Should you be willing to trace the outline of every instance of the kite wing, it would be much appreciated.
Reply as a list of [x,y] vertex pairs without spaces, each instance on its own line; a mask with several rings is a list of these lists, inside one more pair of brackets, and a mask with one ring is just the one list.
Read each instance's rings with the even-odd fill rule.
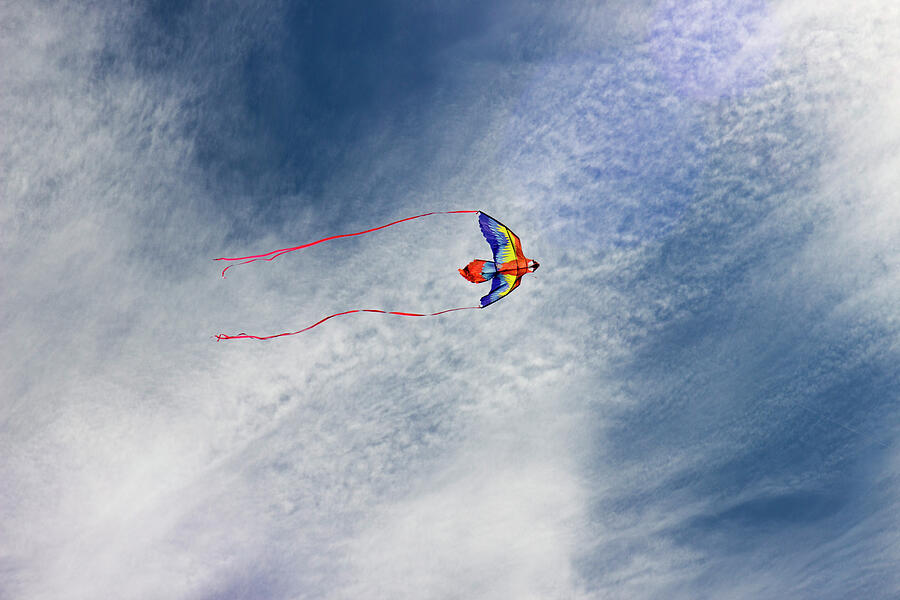
[[499,300],[510,293],[519,286],[522,276],[517,276],[507,273],[498,273],[492,280],[492,289],[488,294],[481,298],[481,307],[483,308]]
[[[479,212],[479,222],[482,232],[493,252],[493,261],[499,265],[518,259],[525,259],[519,238],[508,228],[485,213]],[[502,297],[506,292],[497,298]]]

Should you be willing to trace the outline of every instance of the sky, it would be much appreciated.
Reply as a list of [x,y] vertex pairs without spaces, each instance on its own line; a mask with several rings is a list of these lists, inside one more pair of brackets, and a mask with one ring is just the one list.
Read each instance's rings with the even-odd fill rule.
[[[538,598],[605,599],[896,598],[900,593],[900,371],[900,7],[886,0],[760,0],[347,2],[30,2],[0,2],[0,391],[0,599],[161,599]],[[331,313],[357,308],[426,312],[473,304],[487,291],[462,279],[455,269],[490,254],[473,214],[437,215],[220,273],[215,257],[255,254],[442,210],[483,210],[512,228],[542,269],[489,309],[418,319],[353,313],[300,335],[266,342],[214,340],[217,333],[266,335],[299,329]]]

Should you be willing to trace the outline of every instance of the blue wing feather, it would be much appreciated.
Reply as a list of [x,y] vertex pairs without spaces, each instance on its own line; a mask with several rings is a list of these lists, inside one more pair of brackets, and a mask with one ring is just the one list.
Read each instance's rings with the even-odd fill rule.
[[501,264],[516,259],[516,251],[514,245],[514,241],[515,235],[506,227],[488,215],[483,212],[479,214],[479,223],[482,233],[492,249],[494,263]]
[[521,276],[517,277],[508,273],[498,273],[492,280],[492,288],[490,292],[481,298],[481,306],[483,308],[497,301],[507,295],[517,287],[521,280]]

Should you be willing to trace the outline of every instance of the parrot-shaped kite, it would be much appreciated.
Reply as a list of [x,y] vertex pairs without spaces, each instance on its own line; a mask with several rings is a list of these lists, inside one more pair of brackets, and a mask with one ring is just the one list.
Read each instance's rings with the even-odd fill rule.
[[473,283],[492,281],[491,292],[481,298],[481,307],[483,308],[503,298],[519,286],[523,275],[537,270],[541,264],[524,256],[519,238],[507,227],[485,213],[479,211],[479,225],[493,252],[493,261],[478,259],[473,260],[464,268],[458,270],[464,278]]
[[493,261],[475,259],[458,272],[467,280],[474,283],[492,281],[491,291],[481,299],[480,305],[452,308],[430,313],[420,313],[389,311],[378,309],[354,309],[330,315],[301,330],[260,337],[243,333],[235,335],[217,334],[216,340],[241,339],[266,340],[305,332],[334,317],[361,312],[385,314],[399,316],[434,316],[455,311],[484,308],[506,296],[519,286],[523,275],[535,271],[540,266],[538,262],[527,258],[523,254],[519,238],[508,228],[485,213],[471,210],[433,212],[409,217],[360,232],[336,235],[294,247],[275,250],[264,254],[230,258],[218,258],[214,260],[232,262],[221,271],[223,279],[227,270],[233,266],[263,260],[270,261],[284,254],[309,247],[329,240],[366,234],[407,221],[437,214],[447,214],[478,213],[480,227],[493,252]]

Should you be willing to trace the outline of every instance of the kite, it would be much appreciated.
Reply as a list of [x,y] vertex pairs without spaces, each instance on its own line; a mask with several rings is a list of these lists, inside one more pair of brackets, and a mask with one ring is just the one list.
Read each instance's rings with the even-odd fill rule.
[[232,267],[262,260],[270,261],[284,254],[313,246],[330,240],[366,234],[404,222],[437,214],[478,214],[480,228],[493,253],[493,260],[476,259],[458,271],[464,278],[473,283],[493,282],[490,292],[481,298],[480,305],[452,308],[430,313],[421,313],[390,311],[378,309],[355,309],[329,315],[303,329],[267,336],[258,336],[241,333],[236,335],[216,334],[216,340],[245,339],[266,340],[303,333],[335,317],[362,312],[401,316],[435,316],[455,311],[484,308],[505,297],[519,286],[524,275],[536,271],[540,265],[537,261],[527,258],[523,253],[520,240],[508,227],[481,211],[462,210],[432,212],[401,219],[378,227],[358,232],[331,236],[298,246],[276,250],[263,254],[240,257],[213,259],[230,263],[222,270],[221,275],[225,279],[225,273]]
[[493,253],[493,261],[475,259],[458,272],[471,283],[481,283],[489,280],[493,282],[491,291],[480,300],[482,309],[506,296],[518,287],[523,275],[537,270],[541,264],[524,256],[519,238],[507,227],[485,213],[479,211],[479,226]]

